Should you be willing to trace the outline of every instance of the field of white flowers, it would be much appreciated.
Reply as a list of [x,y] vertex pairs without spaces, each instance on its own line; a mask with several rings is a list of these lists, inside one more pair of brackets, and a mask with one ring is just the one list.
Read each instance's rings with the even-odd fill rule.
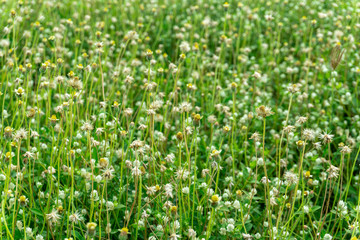
[[319,240],[360,239],[359,225],[360,217],[360,100],[359,91],[360,67],[360,1],[354,0],[168,0],[3,0],[0,9],[0,240],[71,240],[134,239],[155,240],[270,239],[293,240],[298,239]]

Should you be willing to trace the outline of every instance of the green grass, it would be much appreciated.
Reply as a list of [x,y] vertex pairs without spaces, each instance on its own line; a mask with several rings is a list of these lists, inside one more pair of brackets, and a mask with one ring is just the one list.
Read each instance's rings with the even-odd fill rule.
[[0,6],[1,21],[0,60],[0,178],[1,204],[0,239],[80,239],[275,239],[357,239],[359,232],[360,207],[359,170],[360,135],[358,91],[360,31],[358,1],[312,0],[249,0],[224,2],[212,0],[195,1],[163,0],[125,1],[101,0],[25,1],[4,1]]

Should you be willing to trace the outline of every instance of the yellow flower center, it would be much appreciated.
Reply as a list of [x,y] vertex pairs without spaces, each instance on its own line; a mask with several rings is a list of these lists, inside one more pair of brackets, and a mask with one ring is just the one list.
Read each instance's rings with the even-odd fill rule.
[[218,195],[213,195],[211,198],[212,202],[216,203],[220,200],[219,199]]

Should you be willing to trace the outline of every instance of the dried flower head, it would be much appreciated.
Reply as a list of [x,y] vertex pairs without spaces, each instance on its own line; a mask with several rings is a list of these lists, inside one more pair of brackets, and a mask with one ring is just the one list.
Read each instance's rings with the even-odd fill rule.
[[338,177],[339,173],[339,168],[336,167],[332,165],[330,165],[330,166],[327,170],[328,174],[328,178],[330,179],[334,178],[336,179]]
[[344,50],[341,50],[341,47],[338,45],[336,45],[332,50],[330,56],[331,68],[332,66],[333,70],[335,70],[341,61],[342,57],[344,53]]
[[271,108],[263,105],[259,106],[261,107],[256,108],[256,112],[258,116],[258,117],[262,117],[264,118],[266,117],[274,114],[275,113],[271,111]]

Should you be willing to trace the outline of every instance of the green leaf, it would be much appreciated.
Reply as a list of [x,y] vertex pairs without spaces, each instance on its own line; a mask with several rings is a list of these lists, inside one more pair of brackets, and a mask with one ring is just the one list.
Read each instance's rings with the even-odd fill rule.
[[42,213],[43,212],[38,209],[33,208],[29,210],[36,215],[43,217],[45,215]]
[[85,240],[84,236],[80,233],[77,231],[75,231],[75,235],[77,239],[84,240]]
[[318,210],[318,209],[322,209],[321,208],[320,206],[315,206],[311,208],[311,211],[314,212]]

